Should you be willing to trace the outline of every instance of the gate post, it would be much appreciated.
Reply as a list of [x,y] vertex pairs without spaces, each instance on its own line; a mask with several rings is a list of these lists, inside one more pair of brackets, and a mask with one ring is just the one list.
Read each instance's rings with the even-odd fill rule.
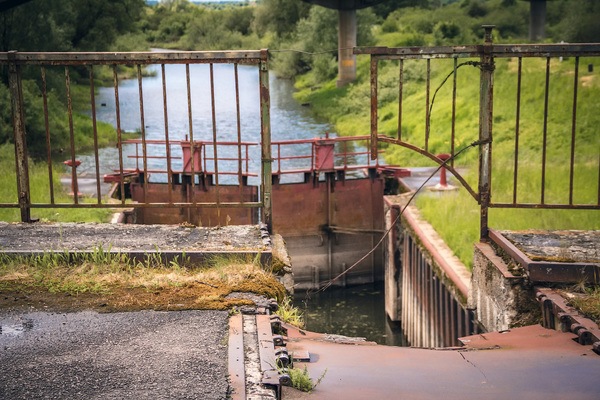
[[493,97],[493,75],[495,67],[492,51],[492,30],[496,25],[484,25],[485,33],[485,37],[481,59],[480,86],[479,127],[479,138],[480,142],[479,149],[479,203],[481,208],[480,223],[480,241],[485,243],[488,239],[488,210],[491,194],[491,173],[492,151]]
[[31,222],[30,209],[30,192],[29,183],[28,160],[26,140],[26,135],[22,86],[20,68],[16,63],[16,51],[11,51],[8,53],[9,63],[9,88],[10,92],[14,139],[15,143],[15,155],[17,186],[18,199],[22,222]]
[[263,49],[261,52],[261,57],[259,78],[260,82],[260,99],[261,121],[261,145],[262,177],[261,193],[263,210],[263,222],[267,225],[269,232],[272,232],[272,166],[271,143],[270,116],[270,97],[268,67],[268,50]]

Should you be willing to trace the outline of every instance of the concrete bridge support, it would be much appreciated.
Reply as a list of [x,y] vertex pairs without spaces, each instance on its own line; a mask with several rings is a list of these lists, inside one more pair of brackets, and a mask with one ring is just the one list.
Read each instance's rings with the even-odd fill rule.
[[546,2],[546,0],[527,0],[530,1],[530,15],[529,36],[530,41],[536,41],[545,39]]
[[338,56],[338,74],[337,87],[341,87],[356,79],[356,57],[353,53],[353,49],[356,45],[357,35],[356,10],[339,10]]

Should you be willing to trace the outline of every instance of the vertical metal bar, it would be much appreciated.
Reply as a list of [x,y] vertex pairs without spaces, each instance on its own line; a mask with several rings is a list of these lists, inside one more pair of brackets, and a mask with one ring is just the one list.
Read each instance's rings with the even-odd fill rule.
[[451,315],[450,311],[451,305],[451,297],[449,292],[446,288],[445,293],[445,304],[444,317],[445,325],[444,329],[445,333],[445,346],[451,346],[451,318],[450,320]]
[[574,85],[573,104],[572,122],[571,145],[570,173],[569,198],[569,204],[572,205],[573,203],[573,195],[574,173],[574,168],[576,131],[577,113],[577,104],[578,84],[579,62],[579,56],[576,56],[575,61]]
[[475,318],[473,311],[469,309],[466,309],[466,313],[464,321],[464,327],[466,335],[467,336],[469,336],[473,334],[472,325],[472,319]]
[[203,154],[202,158],[204,165],[203,170],[206,175],[207,169],[207,163],[206,148],[207,146],[203,144],[202,143]]
[[[456,110],[456,104],[457,82],[457,59],[455,56],[453,59],[454,68],[453,75],[453,83],[452,106],[452,112],[451,143],[451,156],[453,157],[455,152],[455,132]],[[454,157],[452,158],[450,163],[453,168],[454,166]]]
[[480,217],[480,241],[484,242],[488,240],[488,210],[491,194],[491,173],[492,151],[493,103],[493,87],[494,59],[492,53],[492,33],[493,25],[484,25],[485,33],[485,38],[481,60],[480,85],[479,133],[479,138],[481,142],[479,146],[479,201],[481,210]]
[[435,347],[434,331],[433,314],[433,303],[434,305],[433,296],[433,278],[434,274],[433,270],[432,265],[428,263],[427,266],[426,280],[427,312],[427,323],[428,327],[427,332],[429,347]]
[[74,131],[72,113],[72,106],[70,90],[70,80],[69,71],[67,66],[65,66],[65,82],[66,86],[67,106],[69,126],[70,148],[72,165],[71,166],[72,184],[74,205],[78,205],[78,186],[76,170],[75,148],[74,137]]
[[347,142],[345,141],[343,142],[344,150],[344,171],[347,171],[347,164],[348,166],[347,157]]
[[278,142],[277,146],[277,150],[278,164],[278,174],[281,174],[281,153],[280,148],[281,150],[281,146]]
[[404,60],[400,58],[399,75],[399,102],[398,125],[398,140],[401,140],[402,136],[402,113],[403,91],[403,68]]
[[169,139],[168,120],[168,113],[167,94],[166,83],[165,64],[161,64],[162,81],[163,97],[163,109],[164,115],[165,133],[167,165],[168,191],[168,195],[169,203],[173,203],[172,194],[172,181],[171,158],[170,143]]
[[122,140],[120,122],[120,107],[119,98],[118,81],[117,68],[116,63],[113,67],[113,74],[115,97],[116,116],[117,132],[117,136],[118,142],[117,144],[119,156],[120,185],[120,191],[121,203],[125,205],[125,191],[124,186],[123,163]]
[[[142,76],[141,65],[138,63],[137,68],[138,89],[139,95],[140,117],[141,125],[142,147],[143,166],[144,188],[143,199],[144,203],[147,203],[148,185],[148,176],[147,149],[146,136],[145,125],[144,104],[143,99]],[[137,151],[137,144],[136,149]]]
[[247,143],[245,146],[245,170],[246,174],[248,174],[249,168],[249,146]]
[[11,101],[11,106],[14,138],[15,142],[15,156],[18,199],[22,222],[31,222],[30,209],[30,194],[29,181],[28,160],[26,138],[24,108],[20,67],[16,63],[16,51],[11,51],[8,53],[9,63],[9,86]]
[[45,69],[42,65],[41,69],[42,85],[42,89],[44,112],[45,125],[46,139],[47,161],[48,167],[49,185],[50,193],[50,200],[51,204],[55,204],[54,195],[53,180],[53,176],[51,156],[51,144],[49,126],[47,96],[46,79]]
[[220,225],[220,217],[221,213],[219,205],[220,203],[219,180],[218,160],[217,137],[215,99],[214,76],[214,66],[211,62],[210,67],[210,75],[211,97],[211,112],[212,120],[213,142],[214,171],[216,190],[217,216],[217,224]]
[[407,317],[408,313],[407,314],[408,307],[407,305],[409,292],[408,285],[408,269],[410,268],[411,252],[411,248],[410,244],[411,240],[410,235],[408,235],[407,231],[404,231],[403,249],[402,260],[402,269],[401,273],[402,279],[401,283],[402,287],[401,300],[401,318],[403,331],[408,338],[408,334],[409,322]]
[[439,292],[438,296],[438,332],[439,342],[441,347],[445,346],[444,329],[444,288],[440,278],[438,281],[438,288]]
[[464,311],[462,307],[457,303],[457,319],[456,323],[457,335],[457,339],[466,335],[464,332]]
[[518,158],[519,144],[520,122],[520,112],[521,94],[522,72],[522,57],[518,57],[518,69],[517,92],[516,115],[515,138],[515,152],[514,167],[513,190],[513,204],[517,204],[517,195],[518,187],[517,189],[518,179]]
[[370,156],[370,160],[375,160],[378,156],[377,152],[378,144],[377,138],[378,132],[378,100],[377,89],[378,91],[377,82],[377,67],[378,59],[373,55],[371,55],[371,74],[370,78],[371,90],[371,127]]
[[191,97],[190,67],[190,65],[186,63],[186,85],[187,91],[188,113],[188,123],[189,129],[191,164],[191,179],[192,201],[195,205],[196,201],[195,178],[196,177],[195,170],[196,172],[195,157],[195,146],[193,132],[192,102]]
[[452,346],[457,345],[457,303],[455,299],[451,296],[451,312],[450,321],[451,325],[450,329],[451,335],[450,339],[451,343],[450,343]]
[[545,204],[545,196],[546,164],[547,142],[547,131],[548,109],[549,90],[550,70],[550,57],[547,57],[546,64],[545,96],[544,99],[544,111],[543,134],[542,163],[541,190],[541,204]]
[[242,161],[242,156],[241,133],[241,126],[239,88],[238,68],[238,64],[235,62],[234,67],[235,82],[236,102],[237,131],[238,143],[238,175],[240,198],[240,202],[243,203],[244,201],[243,196],[243,192]]
[[426,105],[425,109],[426,113],[425,116],[426,120],[425,131],[425,151],[428,152],[428,147],[430,124],[429,101],[430,103],[430,74],[431,70],[430,65],[430,59],[427,59],[427,67],[426,90]]
[[263,174],[262,178],[263,194],[263,222],[267,225],[269,232],[272,232],[272,206],[271,202],[272,190],[272,170],[271,139],[270,116],[270,99],[268,67],[268,50],[261,50],[261,61],[259,66],[260,70],[259,76],[260,86],[261,131],[262,153],[262,168]]
[[314,141],[311,147],[311,170],[314,170],[316,167],[315,148],[315,144]]
[[99,156],[98,151],[97,125],[96,114],[95,95],[94,82],[93,67],[91,64],[89,67],[90,91],[93,129],[94,145],[95,168],[96,178],[97,200],[97,204],[101,204],[101,197],[102,197],[100,181]]

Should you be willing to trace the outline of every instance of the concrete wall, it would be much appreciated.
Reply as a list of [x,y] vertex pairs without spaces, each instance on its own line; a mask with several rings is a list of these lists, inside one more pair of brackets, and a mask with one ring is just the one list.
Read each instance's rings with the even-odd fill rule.
[[487,331],[499,331],[535,323],[540,315],[540,306],[535,300],[535,295],[532,288],[525,276],[516,276],[511,273],[502,258],[497,255],[493,247],[486,243],[475,243],[474,260],[471,290],[469,296],[469,307],[476,309],[476,317]]

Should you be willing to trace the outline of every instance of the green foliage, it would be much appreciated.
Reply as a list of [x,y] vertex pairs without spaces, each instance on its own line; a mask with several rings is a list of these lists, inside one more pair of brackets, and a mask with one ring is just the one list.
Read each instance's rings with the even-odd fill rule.
[[272,32],[276,37],[286,41],[292,38],[294,34],[294,28],[299,20],[308,17],[311,6],[305,2],[294,0],[262,0],[259,6],[255,8],[254,16],[254,20],[252,24],[252,30],[257,33],[260,38],[266,36],[268,32]]
[[293,303],[290,297],[285,297],[280,303],[277,313],[281,318],[283,322],[290,324],[299,328],[304,328],[305,324],[304,318],[301,311],[297,307],[293,306]]
[[292,382],[292,387],[299,390],[306,392],[311,392],[313,388],[313,385],[308,372],[306,364],[303,369],[296,368],[292,368],[287,371],[289,375]]
[[593,0],[558,0],[547,3],[547,20],[551,22],[557,21],[556,25],[550,23],[547,33],[557,41],[592,43],[596,42],[600,42],[600,24],[597,23],[600,16],[600,2]]
[[21,51],[70,51],[74,50],[93,51],[107,51],[117,36],[131,30],[144,5],[144,0],[34,0],[0,13],[0,26],[4,26],[0,31],[0,51],[16,50]]
[[292,383],[292,387],[301,391],[311,393],[318,385],[325,376],[327,372],[327,368],[319,378],[314,385],[311,379],[306,364],[303,369],[297,368],[289,368],[283,372],[287,372],[290,377]]
[[[0,14],[0,51],[14,50],[25,51],[107,51],[118,36],[131,31],[136,27],[134,23],[144,6],[144,0],[96,0],[92,1],[66,0],[34,0]],[[29,154],[37,159],[46,155],[46,125],[42,92],[42,79],[40,67],[22,67],[21,71],[28,149]],[[48,116],[48,131],[53,154],[70,147],[70,130],[67,111],[67,93],[64,68],[46,66],[46,80]],[[7,86],[8,75],[3,67],[0,85],[0,144],[13,141],[12,117],[9,92]],[[75,111],[73,117],[74,144],[77,149],[89,148],[93,145],[92,120],[85,115]],[[86,107],[81,104],[89,101],[89,90],[78,88],[77,83],[88,81],[88,70],[84,67],[73,66],[69,68],[73,106],[74,111]],[[98,122],[99,144],[104,145],[116,142],[116,132],[110,125]]]

